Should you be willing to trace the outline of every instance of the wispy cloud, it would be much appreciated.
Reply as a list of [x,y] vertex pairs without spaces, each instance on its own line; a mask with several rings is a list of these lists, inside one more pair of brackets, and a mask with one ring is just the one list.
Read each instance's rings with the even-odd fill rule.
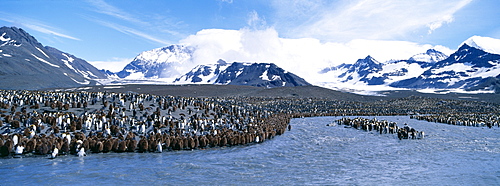
[[261,17],[257,12],[258,11],[252,10],[248,15],[247,21],[247,25],[254,29],[264,29],[267,25],[265,18]]
[[159,44],[168,45],[172,43],[172,42],[161,39],[145,33],[132,28],[117,24],[103,21],[95,19],[92,20],[102,25],[116,30],[122,33],[127,34],[133,36],[137,36]]
[[57,36],[74,40],[76,40],[80,41],[80,39],[75,37],[70,36],[65,34],[60,33],[53,30],[51,29],[54,29],[45,25],[26,24],[22,24],[22,26],[38,31],[43,33]]
[[[172,20],[159,15],[154,15],[150,16],[133,14],[127,12],[108,3],[103,0],[86,0],[90,5],[95,8],[91,10],[100,14],[107,15],[125,22],[122,24],[112,23],[105,18],[102,19],[94,17],[90,20],[96,22],[100,24],[114,29],[123,33],[131,35],[135,35],[149,40],[155,42],[162,44],[167,44],[171,43],[157,37],[158,33],[166,33],[175,37],[184,36],[177,31],[170,29],[177,27],[178,23],[172,23]],[[141,31],[132,28],[141,28]],[[129,26],[122,26],[127,25]],[[150,34],[146,33],[149,32]]]
[[[453,21],[454,14],[468,4],[473,0],[452,0],[446,1],[424,0],[365,0],[343,1],[301,0],[297,0],[289,2],[285,0],[275,0],[273,4],[278,14],[278,20],[275,21],[280,31],[284,31],[286,35],[293,37],[311,37],[329,41],[341,41],[345,42],[355,39],[394,39],[403,38],[409,34],[414,34],[419,30],[425,30],[428,34],[444,25]],[[286,22],[284,25],[280,22]]]
[[20,16],[0,12],[0,20],[4,21],[9,22],[17,26],[24,28],[26,28],[54,36],[70,39],[80,41],[80,39],[60,32],[59,29],[41,23],[40,21]]
[[96,12],[108,15],[116,18],[135,23],[140,24],[148,24],[148,23],[136,18],[132,15],[126,12],[125,12],[118,8],[109,4],[102,0],[87,0],[92,6],[96,8],[97,9],[92,9]]
[[435,30],[438,28],[439,28],[445,23],[450,23],[452,22],[454,18],[453,17],[454,14],[461,9],[471,2],[473,0],[462,0],[454,5],[450,5],[452,6],[448,9],[443,11],[441,15],[436,15],[436,17],[434,21],[430,21],[426,26],[429,28],[428,33],[430,34]]

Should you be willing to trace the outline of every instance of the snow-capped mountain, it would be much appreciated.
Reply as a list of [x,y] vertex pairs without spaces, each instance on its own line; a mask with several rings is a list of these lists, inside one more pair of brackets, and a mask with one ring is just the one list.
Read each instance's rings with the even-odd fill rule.
[[460,45],[466,44],[471,47],[473,47],[484,51],[490,53],[496,54],[500,54],[500,39],[496,39],[487,37],[476,36],[472,36]]
[[[274,64],[270,63],[242,63],[236,62],[230,63],[220,60],[215,64],[208,64],[198,65],[188,71],[191,64],[195,48],[190,46],[174,45],[143,52],[140,54],[120,72],[115,74],[124,81],[136,79],[140,79],[153,81],[164,78],[168,79],[171,78],[176,80],[172,83],[179,84],[218,84],[245,85],[263,87],[296,86],[311,85],[303,79],[278,67]],[[112,75],[108,72],[105,73]]]
[[363,59],[359,59],[353,64],[342,64],[336,67],[333,67],[323,70],[323,73],[329,73],[334,75],[342,83],[347,83],[366,82],[369,84],[379,84],[375,82],[371,82],[371,80],[367,79],[367,75],[378,72],[382,70],[382,64],[370,56]]
[[227,67],[231,65],[224,61],[224,60],[221,59],[215,64],[199,65],[193,68],[192,70],[185,74],[175,79],[174,83],[181,84],[190,84],[194,83],[205,84],[214,84],[219,76]]
[[167,47],[159,48],[148,51],[143,52],[136,56],[132,62],[125,66],[123,70],[117,73],[118,77],[123,78],[131,79],[158,78],[172,78],[177,77],[189,69],[185,69],[187,64],[191,60],[194,49],[193,47],[178,45],[172,45]]
[[[141,53],[121,71],[117,73],[97,69],[84,60],[54,48],[42,45],[32,36],[21,29],[13,27],[0,27],[0,89],[39,89],[44,88],[88,86],[97,84],[97,79],[107,79],[100,82],[129,82],[140,81],[157,83],[172,83],[173,78],[175,84],[217,84],[246,85],[264,87],[301,86],[310,84],[300,77],[284,70],[272,63],[246,63],[236,62],[230,63],[220,60],[215,64],[207,64],[199,65],[194,68],[193,59],[195,47],[191,46],[175,45],[155,49]],[[324,78],[325,86],[329,88],[341,87],[354,88],[380,87],[414,89],[448,89],[493,91],[500,93],[500,40],[486,37],[474,36],[464,41],[456,52],[448,56],[432,48],[423,53],[417,54],[405,60],[395,60],[380,62],[370,56],[358,60],[353,64],[344,64],[326,68],[320,72],[320,77]],[[171,80],[166,82],[164,78]]]
[[[348,85],[360,85],[367,86],[378,85],[396,88],[425,89],[450,89],[495,91],[500,93],[500,55],[487,52],[480,48],[485,48],[492,45],[479,45],[477,41],[477,36],[467,40],[456,52],[449,56],[435,50],[431,49],[424,53],[415,55],[407,60],[394,60],[381,63],[369,56],[364,59],[359,59],[355,64],[344,64],[334,67],[326,68],[322,72],[344,87],[350,87]],[[473,47],[466,44],[475,41]]]
[[277,87],[284,87],[303,86],[310,85],[308,82],[292,73],[286,71],[272,63],[248,63],[234,62],[229,64],[222,60],[219,60],[217,64],[205,65],[199,65],[184,75],[174,81],[174,83],[185,84],[190,84],[194,83],[203,84],[236,85],[244,85],[270,88]]
[[104,79],[108,77],[99,70],[84,60],[74,56],[74,55],[67,53],[61,51],[55,48],[48,46],[44,46],[45,50],[50,54],[56,58],[56,60],[62,61],[66,67],[70,69],[75,73],[87,79]]
[[433,63],[446,59],[448,56],[445,54],[441,52],[434,49],[430,49],[423,53],[417,54],[408,59],[414,61],[426,62]]
[[425,88],[448,89],[473,89],[486,81],[491,80],[490,77],[496,77],[500,75],[500,55],[486,52],[475,47],[472,47],[464,43],[457,51],[444,60],[437,62],[419,76],[390,84],[391,87],[412,88],[416,88],[420,89]]
[[95,79],[103,79],[108,77],[93,66],[85,61],[70,54],[63,52],[51,47],[44,46],[33,37],[20,28],[12,27],[0,27],[0,64],[2,68],[0,68],[0,89],[33,89],[63,87],[76,87],[86,85],[96,85]]
[[357,60],[355,64],[342,64],[338,66],[325,69],[321,72],[331,77],[339,83],[357,85],[384,85],[410,78],[416,77],[430,67],[432,61],[441,57],[442,53],[437,51],[429,51],[424,54],[418,54],[407,60],[398,60],[388,61],[383,63],[379,62],[370,56],[365,57],[367,58]]

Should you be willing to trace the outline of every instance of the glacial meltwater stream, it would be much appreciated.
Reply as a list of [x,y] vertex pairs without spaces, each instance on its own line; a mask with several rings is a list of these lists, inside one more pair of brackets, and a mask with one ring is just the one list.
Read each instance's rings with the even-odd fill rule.
[[399,140],[395,134],[381,134],[337,126],[325,126],[342,117],[320,117],[295,119],[291,120],[292,130],[263,143],[241,146],[189,151],[169,151],[161,153],[117,153],[93,154],[80,158],[72,155],[49,159],[41,157],[0,159],[0,174],[2,178],[0,185],[21,185],[32,184],[55,185],[69,184],[76,185],[92,185],[96,184],[113,185],[185,185],[303,185],[308,184],[331,185],[489,185],[500,185],[500,128],[454,126],[411,119],[407,116],[377,116],[376,119],[397,122],[400,127],[405,123],[418,130],[426,133],[425,138],[420,140]]

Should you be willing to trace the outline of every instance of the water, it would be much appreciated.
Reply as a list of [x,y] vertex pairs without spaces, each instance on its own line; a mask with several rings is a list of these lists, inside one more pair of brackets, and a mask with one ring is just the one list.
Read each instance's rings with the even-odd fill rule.
[[295,119],[291,120],[292,130],[265,143],[244,146],[188,151],[176,151],[160,153],[129,153],[91,154],[82,158],[72,156],[60,157],[54,160],[39,158],[0,159],[0,174],[3,180],[1,185],[21,185],[38,183],[50,185],[70,184],[83,185],[99,184],[112,185],[124,184],[129,185],[179,185],[183,184],[194,185],[234,185],[238,184],[249,185],[308,185],[312,184],[329,185],[468,185],[500,185],[500,128],[485,128],[456,126],[413,120],[406,116],[377,117],[377,119],[397,122],[401,127],[404,122],[419,130],[426,132],[426,138],[421,140],[398,140],[396,135],[372,133],[340,126],[325,126],[341,117],[324,117]]

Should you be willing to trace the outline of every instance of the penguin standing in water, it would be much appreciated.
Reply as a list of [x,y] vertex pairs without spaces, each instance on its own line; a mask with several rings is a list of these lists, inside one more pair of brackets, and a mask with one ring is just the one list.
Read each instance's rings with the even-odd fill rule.
[[161,142],[158,142],[157,147],[157,151],[158,153],[162,153],[162,146]]
[[13,155],[14,158],[18,158],[22,157],[23,152],[25,148],[23,144],[19,144],[17,145],[16,145],[14,153],[14,157]]
[[86,156],[86,155],[84,147],[81,147],[78,151],[77,153],[78,157],[82,157]]
[[59,149],[56,147],[54,147],[53,151],[50,155],[49,159],[55,159],[57,156],[59,152]]

